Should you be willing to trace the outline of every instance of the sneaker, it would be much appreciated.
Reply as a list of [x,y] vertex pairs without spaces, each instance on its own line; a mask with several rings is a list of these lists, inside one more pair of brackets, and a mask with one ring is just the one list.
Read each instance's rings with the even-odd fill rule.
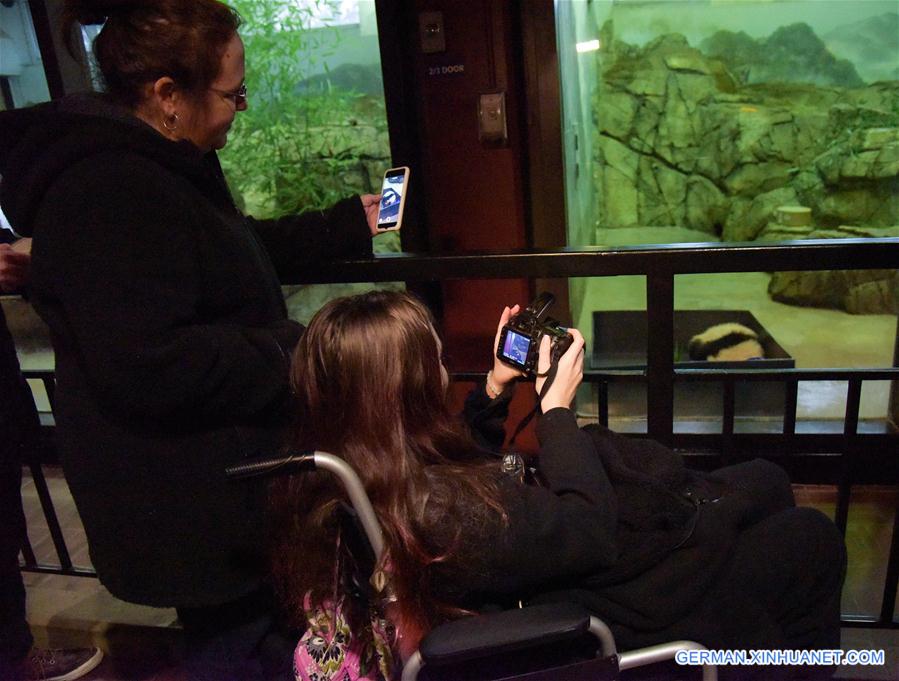
[[90,648],[56,649],[47,649],[33,648],[24,664],[24,681],[73,681],[83,677],[99,665],[103,657],[102,650],[96,647]]

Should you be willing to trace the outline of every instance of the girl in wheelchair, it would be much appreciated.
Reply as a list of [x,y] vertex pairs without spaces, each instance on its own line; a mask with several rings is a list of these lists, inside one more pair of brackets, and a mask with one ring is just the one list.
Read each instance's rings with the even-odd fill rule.
[[[830,519],[813,509],[795,507],[788,478],[780,468],[759,458],[703,475],[686,469],[680,456],[655,441],[625,438],[595,424],[580,428],[570,407],[583,374],[584,340],[576,328],[542,399],[537,434],[541,451],[523,470],[498,454],[504,440],[503,424],[519,372],[496,359],[491,372],[468,396],[461,418],[451,413],[447,403],[448,374],[441,360],[441,343],[427,308],[407,293],[379,291],[331,301],[313,318],[293,356],[292,381],[297,398],[293,445],[339,454],[359,473],[383,528],[387,557],[379,567],[381,608],[389,627],[363,603],[345,599],[341,609],[372,678],[390,675],[389,647],[406,657],[436,623],[488,608],[511,607],[519,602],[576,601],[607,621],[623,649],[678,639],[694,639],[712,649],[833,649],[839,647],[839,600],[846,565],[843,540]],[[272,490],[273,568],[276,585],[290,613],[304,626],[311,614],[332,608],[350,557],[343,556],[339,515],[342,489],[325,473],[279,479]],[[540,394],[550,362],[549,344],[540,347],[536,391]],[[503,310],[495,344],[504,325],[519,309]],[[764,670],[764,679],[788,673],[782,668]]]

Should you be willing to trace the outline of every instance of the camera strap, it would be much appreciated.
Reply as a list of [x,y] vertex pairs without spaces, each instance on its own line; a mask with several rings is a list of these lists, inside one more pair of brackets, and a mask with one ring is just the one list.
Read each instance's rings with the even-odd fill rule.
[[541,377],[545,375],[546,380],[541,390],[536,399],[535,405],[529,413],[523,417],[515,429],[510,439],[509,444],[510,448],[514,443],[516,438],[527,426],[538,412],[542,413],[541,405],[543,397],[546,395],[553,382],[556,375],[558,366],[557,363],[553,363],[545,374],[537,374]]

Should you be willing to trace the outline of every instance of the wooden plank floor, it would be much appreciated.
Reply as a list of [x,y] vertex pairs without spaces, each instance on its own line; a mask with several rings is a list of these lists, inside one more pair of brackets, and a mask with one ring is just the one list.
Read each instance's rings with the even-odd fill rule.
[[[96,579],[25,573],[24,578],[28,594],[28,616],[38,645],[54,647],[95,643],[106,651],[106,659],[86,680],[91,681],[179,681],[184,677],[179,667],[182,647],[181,631],[174,610],[153,608],[126,603],[113,597]],[[843,597],[843,612],[857,614],[873,614],[879,611],[892,523],[892,512],[899,500],[899,490],[866,486],[853,493],[847,538],[850,566]],[[899,631],[844,629],[843,649],[885,649],[887,663],[884,667],[841,668],[836,677],[843,679],[899,679]],[[85,534],[67,486],[59,468],[45,466],[47,479],[74,565],[90,566]],[[39,562],[58,563],[32,480],[26,470],[23,482],[22,493],[30,540]],[[799,504],[815,506],[832,515],[835,495],[833,488],[798,485],[795,489]]]

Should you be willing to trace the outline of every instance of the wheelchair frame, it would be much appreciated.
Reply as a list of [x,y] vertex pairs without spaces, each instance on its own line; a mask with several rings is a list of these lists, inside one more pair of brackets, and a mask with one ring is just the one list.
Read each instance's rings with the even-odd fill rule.
[[[384,551],[384,541],[381,527],[361,480],[351,466],[335,454],[319,451],[312,451],[262,459],[228,467],[225,473],[232,478],[244,478],[323,470],[335,475],[342,484],[378,562]],[[612,633],[604,622],[579,606],[572,605],[564,609],[561,628],[567,638],[589,632],[598,640],[603,658],[614,658],[618,672],[672,659],[680,650],[706,650],[705,646],[693,641],[675,641],[642,648],[619,654]],[[470,623],[489,630],[491,618],[503,617],[508,620],[515,617],[514,613],[529,613],[545,606],[526,606],[520,609],[496,614],[481,615],[436,626],[423,640],[419,648],[404,664],[400,681],[415,681],[423,668],[433,662],[423,648],[435,647],[441,636],[450,627],[458,628],[460,623]],[[453,649],[445,655],[457,661],[474,659],[496,653],[495,649]],[[524,634],[507,639],[504,647],[510,649],[524,649],[539,642],[531,629]],[[717,681],[717,668],[713,665],[702,665],[702,681]],[[558,620],[547,626],[556,626],[556,635],[560,635]]]

